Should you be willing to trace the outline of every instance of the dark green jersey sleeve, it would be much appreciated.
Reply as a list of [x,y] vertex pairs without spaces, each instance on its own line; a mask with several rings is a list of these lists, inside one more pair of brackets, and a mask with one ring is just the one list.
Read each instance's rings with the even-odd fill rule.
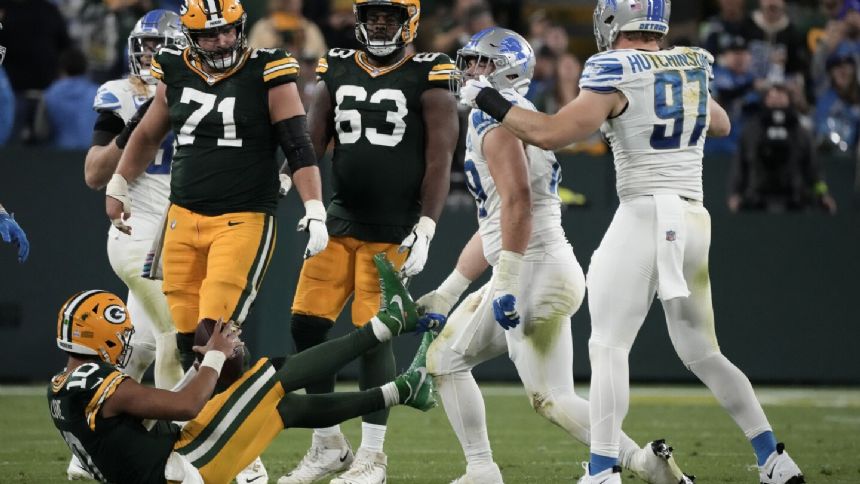
[[413,57],[413,61],[420,62],[425,62],[430,65],[427,75],[426,89],[436,88],[449,89],[451,81],[456,72],[456,66],[449,56],[443,53],[421,53]]
[[52,379],[47,396],[52,420],[66,444],[86,469],[100,482],[119,483],[165,483],[164,468],[178,436],[178,428],[173,424],[160,423],[151,430],[147,430],[139,419],[125,415],[108,418],[102,416],[102,408],[128,376],[113,366],[99,360],[81,365],[72,372],[63,372]]
[[263,63],[263,81],[265,86],[270,89],[277,86],[297,81],[300,68],[298,61],[289,53],[280,49],[256,49],[256,53]]

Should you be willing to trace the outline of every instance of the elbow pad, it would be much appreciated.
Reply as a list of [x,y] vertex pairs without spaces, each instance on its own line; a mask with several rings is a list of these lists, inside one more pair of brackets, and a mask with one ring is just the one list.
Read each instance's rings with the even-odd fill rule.
[[279,143],[286,156],[288,165],[292,173],[302,168],[309,166],[315,166],[317,162],[316,156],[308,133],[307,120],[306,115],[300,115],[277,122],[273,125]]

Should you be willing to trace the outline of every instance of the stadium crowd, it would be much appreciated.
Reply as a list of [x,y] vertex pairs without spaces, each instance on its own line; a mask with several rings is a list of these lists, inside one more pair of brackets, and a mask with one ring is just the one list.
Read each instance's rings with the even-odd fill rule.
[[[713,96],[729,111],[734,129],[727,139],[708,139],[705,153],[733,159],[728,201],[729,210],[819,210],[833,214],[838,208],[829,193],[823,158],[846,157],[856,161],[860,136],[860,0],[787,1],[783,0],[718,0],[699,7],[676,5],[674,15],[685,27],[676,28],[670,40],[684,45],[699,44],[715,55]],[[138,17],[153,7],[179,11],[180,0],[0,0],[0,41],[11,53],[0,70],[0,144],[48,145],[64,149],[86,149],[90,144],[89,130],[96,119],[91,103],[100,83],[128,73],[126,38]],[[535,75],[527,96],[540,110],[553,113],[577,96],[582,60],[592,53],[571,35],[587,32],[570,16],[557,16],[557,7],[539,2],[468,0],[422,1],[422,33],[410,49],[447,52],[452,58],[471,35],[489,26],[501,25],[524,33],[538,55]],[[356,48],[352,1],[250,0],[244,2],[252,15],[249,42],[252,47],[280,47],[294,53],[301,63],[300,94],[307,107],[314,88],[316,61],[331,47]],[[570,148],[592,154],[605,154],[605,145],[597,139]],[[453,188],[462,187],[462,139],[452,174]],[[591,8],[590,2],[573,2],[570,10]],[[860,173],[857,169],[855,192],[860,193]]]

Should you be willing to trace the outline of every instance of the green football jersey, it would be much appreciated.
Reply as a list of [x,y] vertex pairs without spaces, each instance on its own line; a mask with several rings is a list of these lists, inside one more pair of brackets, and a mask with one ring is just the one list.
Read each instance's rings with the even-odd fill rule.
[[422,94],[429,89],[438,88],[448,89],[448,84],[455,67],[447,55],[439,53],[421,53],[408,56],[392,66],[377,68],[368,63],[366,52],[334,48],[318,62],[317,73],[326,86],[334,106],[333,196],[328,208],[328,227],[330,235],[354,237],[365,241],[399,243],[408,233],[419,218],[421,207],[421,191],[425,170],[425,126],[421,101]]
[[298,62],[289,54],[279,49],[254,49],[246,52],[234,68],[220,75],[207,74],[187,50],[164,48],[155,56],[151,70],[154,76],[165,84],[171,128],[176,135],[172,171],[170,202],[206,216],[243,211],[274,213],[277,204],[279,185],[276,152],[278,144],[271,122],[268,104],[268,90],[276,86],[295,81],[299,70]]
[[73,453],[80,461],[85,469],[101,482],[112,483],[165,483],[164,471],[167,460],[179,435],[179,427],[171,423],[158,422],[152,430],[147,430],[140,419],[124,415],[104,419],[100,413],[102,406],[127,376],[112,365],[99,361],[94,361],[80,366],[70,373],[64,371],[53,378],[47,394],[51,414],[54,424]]

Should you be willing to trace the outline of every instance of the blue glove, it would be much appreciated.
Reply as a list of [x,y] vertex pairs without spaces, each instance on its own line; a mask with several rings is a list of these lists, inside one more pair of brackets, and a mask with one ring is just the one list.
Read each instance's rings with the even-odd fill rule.
[[22,263],[28,258],[29,252],[29,243],[25,233],[11,215],[4,212],[0,212],[0,236],[4,242],[15,244],[18,249],[18,261]]
[[444,327],[447,321],[447,315],[436,313],[427,313],[419,317],[417,324],[417,332],[420,333],[431,331],[438,334]]
[[520,323],[520,318],[516,306],[516,297],[511,294],[502,294],[496,296],[493,301],[493,310],[495,319],[506,331],[515,327]]

